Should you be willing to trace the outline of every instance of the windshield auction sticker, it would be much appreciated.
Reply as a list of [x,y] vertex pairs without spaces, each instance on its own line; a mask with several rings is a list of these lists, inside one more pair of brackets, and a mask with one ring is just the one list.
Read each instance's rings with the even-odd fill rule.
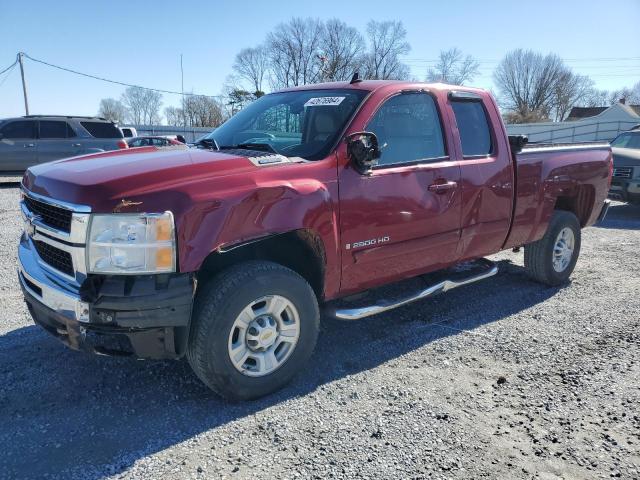
[[317,106],[337,106],[341,104],[345,97],[315,97],[309,99],[304,105],[304,107]]

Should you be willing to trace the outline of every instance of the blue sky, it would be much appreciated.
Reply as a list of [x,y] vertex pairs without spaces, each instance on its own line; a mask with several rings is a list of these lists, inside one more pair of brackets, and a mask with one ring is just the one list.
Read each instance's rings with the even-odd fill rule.
[[[77,70],[134,84],[169,90],[180,90],[179,56],[184,54],[185,90],[205,94],[219,94],[232,65],[234,56],[241,48],[259,44],[268,32],[293,16],[326,18],[337,17],[363,31],[368,20],[398,19],[404,22],[412,49],[406,60],[417,79],[425,76],[428,61],[436,58],[440,50],[457,47],[481,61],[481,73],[472,84],[492,89],[491,73],[497,62],[509,50],[520,47],[545,53],[553,52],[566,59],[576,72],[591,76],[599,88],[612,89],[631,85],[640,80],[640,43],[638,33],[640,22],[640,0],[579,1],[539,0],[529,2],[452,0],[434,2],[423,0],[320,1],[218,2],[123,1],[95,2],[34,0],[27,2],[0,0],[0,70],[12,63],[18,51],[24,51],[36,58]],[[95,115],[101,97],[119,97],[125,88],[75,76],[27,61],[26,68],[31,113]],[[16,67],[9,75],[0,75],[0,118],[24,114],[19,71]],[[164,95],[164,106],[178,104],[179,96]]]

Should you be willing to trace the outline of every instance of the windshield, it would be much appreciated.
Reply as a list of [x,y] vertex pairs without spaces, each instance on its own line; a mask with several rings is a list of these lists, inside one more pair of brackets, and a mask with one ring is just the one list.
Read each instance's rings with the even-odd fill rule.
[[635,133],[628,132],[621,134],[617,137],[611,142],[611,146],[616,147],[636,149],[640,149],[640,132]]
[[348,89],[328,89],[326,90],[308,90],[277,93],[266,95],[255,101],[208,135],[203,140],[215,141],[220,148],[251,148],[270,151],[289,157],[301,157],[308,160],[315,160],[323,158],[327,155],[351,117],[366,95],[367,91]]

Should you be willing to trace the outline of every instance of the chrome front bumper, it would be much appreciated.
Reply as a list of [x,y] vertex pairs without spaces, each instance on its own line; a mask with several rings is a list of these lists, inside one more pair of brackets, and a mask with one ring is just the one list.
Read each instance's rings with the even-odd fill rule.
[[41,261],[30,238],[23,233],[18,250],[18,258],[19,262],[18,275],[22,288],[40,303],[66,319],[83,323],[89,322],[89,304],[80,300],[78,291],[73,288],[73,284],[66,278],[44,269],[41,265]]

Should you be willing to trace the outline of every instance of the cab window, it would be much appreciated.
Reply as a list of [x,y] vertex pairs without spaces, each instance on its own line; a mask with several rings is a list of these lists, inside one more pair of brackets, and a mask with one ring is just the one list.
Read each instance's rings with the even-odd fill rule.
[[376,134],[381,153],[378,165],[381,166],[407,163],[444,157],[446,153],[444,145],[441,123],[433,97],[427,93],[404,93],[393,97],[386,101],[376,113],[366,129]]
[[492,153],[492,143],[490,129],[488,119],[483,105],[481,101],[451,101],[460,137],[464,157],[475,156],[485,156]]

